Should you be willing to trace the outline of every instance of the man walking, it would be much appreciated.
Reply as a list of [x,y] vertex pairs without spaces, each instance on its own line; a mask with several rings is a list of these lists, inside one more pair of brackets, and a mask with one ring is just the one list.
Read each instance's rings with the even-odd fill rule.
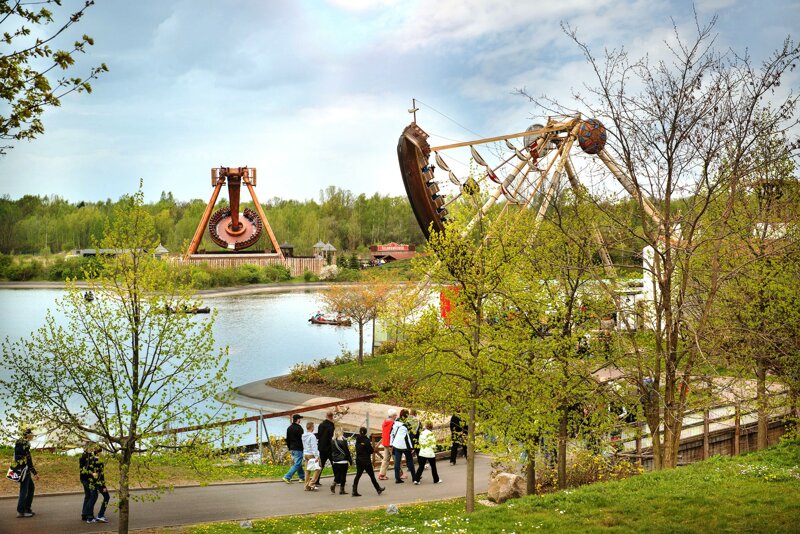
[[325,466],[327,461],[331,461],[331,453],[332,443],[335,427],[333,420],[335,414],[331,411],[326,412],[326,419],[318,427],[317,437],[320,460],[320,474]]
[[33,463],[30,451],[30,442],[33,437],[33,432],[29,429],[24,429],[21,438],[15,444],[12,468],[16,471],[21,473],[19,495],[17,510],[17,518],[24,518],[32,517],[36,514],[31,509],[35,486],[33,482],[34,478],[38,481],[39,477]]
[[286,444],[294,462],[288,472],[284,475],[283,479],[286,483],[290,483],[294,474],[297,473],[301,482],[305,482],[305,474],[302,466],[303,460],[303,444],[302,440],[303,430],[298,421],[303,417],[299,414],[292,415],[292,424],[287,428],[286,439]]
[[383,447],[382,461],[378,478],[380,480],[388,480],[387,472],[390,460],[392,454],[391,449],[391,432],[398,413],[393,408],[388,410],[387,416],[382,425],[382,438],[381,443]]

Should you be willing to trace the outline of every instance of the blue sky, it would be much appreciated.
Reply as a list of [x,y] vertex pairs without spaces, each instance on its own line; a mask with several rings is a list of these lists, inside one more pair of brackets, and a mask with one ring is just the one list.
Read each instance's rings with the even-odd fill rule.
[[[531,104],[513,93],[517,87],[563,99],[590,77],[581,55],[559,28],[562,21],[570,23],[595,50],[624,46],[636,55],[661,56],[673,23],[689,32],[693,25],[692,5],[704,22],[718,15],[718,48],[748,49],[756,60],[766,56],[800,28],[800,3],[795,0],[712,0],[657,2],[642,0],[567,0],[549,2],[491,0],[453,1],[333,0],[327,1],[99,0],[65,41],[87,32],[96,42],[80,60],[76,75],[95,63],[106,62],[111,70],[95,83],[93,95],[72,95],[44,115],[46,133],[36,141],[18,143],[8,156],[0,157],[0,193],[15,199],[25,194],[56,194],[73,201],[115,199],[136,189],[141,177],[149,201],[168,189],[180,200],[210,197],[210,167],[252,165],[260,172],[257,193],[262,201],[274,197],[299,199],[318,198],[320,190],[332,184],[355,193],[404,195],[396,160],[396,139],[411,119],[407,112],[413,96],[421,101],[417,122],[430,133],[460,140],[524,130],[533,121]],[[75,9],[83,0],[64,0],[64,10]],[[796,75],[789,82],[793,88],[800,86]]]

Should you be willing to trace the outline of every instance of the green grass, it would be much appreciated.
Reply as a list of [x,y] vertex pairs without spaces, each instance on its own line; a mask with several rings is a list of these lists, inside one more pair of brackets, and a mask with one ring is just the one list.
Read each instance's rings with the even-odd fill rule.
[[354,361],[323,368],[319,371],[324,379],[334,381],[339,381],[348,380],[356,377],[360,380],[372,384],[380,384],[389,374],[390,370],[387,362],[388,358],[387,355],[365,356],[363,367],[359,366],[358,362]]
[[554,532],[796,532],[800,523],[800,441],[784,443],[767,450],[734,458],[719,457],[684,468],[646,474],[621,481],[601,483],[547,495],[526,497],[495,507],[480,506],[469,516],[463,513],[464,500],[459,499],[412,506],[402,506],[399,515],[387,515],[384,510],[375,510],[286,517],[254,521],[253,529],[243,530],[233,523],[199,525],[187,531],[195,533],[257,532],[262,533],[281,532],[532,532],[537,530]]

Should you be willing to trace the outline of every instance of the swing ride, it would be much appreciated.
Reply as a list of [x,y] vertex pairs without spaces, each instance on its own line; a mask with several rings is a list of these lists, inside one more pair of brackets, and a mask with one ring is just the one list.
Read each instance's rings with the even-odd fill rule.
[[[607,131],[599,120],[585,118],[579,115],[549,118],[545,125],[535,124],[523,132],[431,147],[428,135],[416,122],[416,101],[413,102],[414,121],[402,131],[397,147],[400,170],[410,204],[426,239],[434,232],[444,232],[450,209],[461,198],[483,191],[485,200],[466,228],[466,232],[495,205],[502,203],[536,211],[536,222],[541,222],[553,200],[566,182],[577,192],[582,187],[572,158],[576,144],[588,158],[599,160],[631,196],[641,203],[646,213],[656,221],[660,221],[659,214],[647,198],[641,197],[634,183],[605,150]],[[599,228],[592,230],[607,274],[613,275],[613,267]],[[450,165],[468,158],[478,170],[461,179]],[[450,155],[457,150],[463,151],[461,157]]]

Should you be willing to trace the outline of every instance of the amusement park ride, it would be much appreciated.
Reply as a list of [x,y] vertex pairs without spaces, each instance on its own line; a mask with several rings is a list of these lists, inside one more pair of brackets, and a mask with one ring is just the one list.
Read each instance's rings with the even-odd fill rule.
[[[662,220],[655,208],[605,150],[607,132],[602,123],[595,119],[584,119],[580,115],[549,119],[546,125],[535,124],[523,132],[432,147],[428,142],[429,135],[416,124],[416,107],[411,108],[415,120],[401,133],[397,148],[400,168],[408,197],[417,220],[427,239],[432,231],[444,232],[449,210],[460,198],[483,190],[486,194],[484,204],[479,207],[467,227],[466,232],[496,204],[517,205],[524,209],[535,209],[537,223],[543,219],[553,199],[561,187],[565,175],[570,186],[577,192],[583,187],[571,157],[572,148],[577,143],[585,154],[597,157],[629,194],[641,204],[645,212],[656,221]],[[481,170],[476,179],[470,176],[465,179],[459,178],[444,157],[456,162],[471,159]],[[613,276],[614,268],[600,232],[595,227],[594,234],[607,274]],[[490,153],[497,162],[487,163],[488,158],[478,151],[478,146],[493,144],[484,154]],[[467,158],[450,156],[453,150],[461,149],[465,152],[469,148]],[[436,170],[447,175],[443,180],[433,174]],[[515,145],[512,140],[522,138],[522,147]]]
[[[214,190],[187,251],[187,257],[195,256],[207,226],[211,240],[219,246],[230,251],[241,251],[255,245],[266,228],[274,253],[266,251],[267,255],[283,260],[284,256],[254,191],[256,184],[256,169],[248,167],[220,167],[211,169],[211,184]],[[242,183],[247,187],[256,209],[245,208],[240,214],[240,193]],[[230,205],[218,210],[211,215],[222,187],[227,184]]]

